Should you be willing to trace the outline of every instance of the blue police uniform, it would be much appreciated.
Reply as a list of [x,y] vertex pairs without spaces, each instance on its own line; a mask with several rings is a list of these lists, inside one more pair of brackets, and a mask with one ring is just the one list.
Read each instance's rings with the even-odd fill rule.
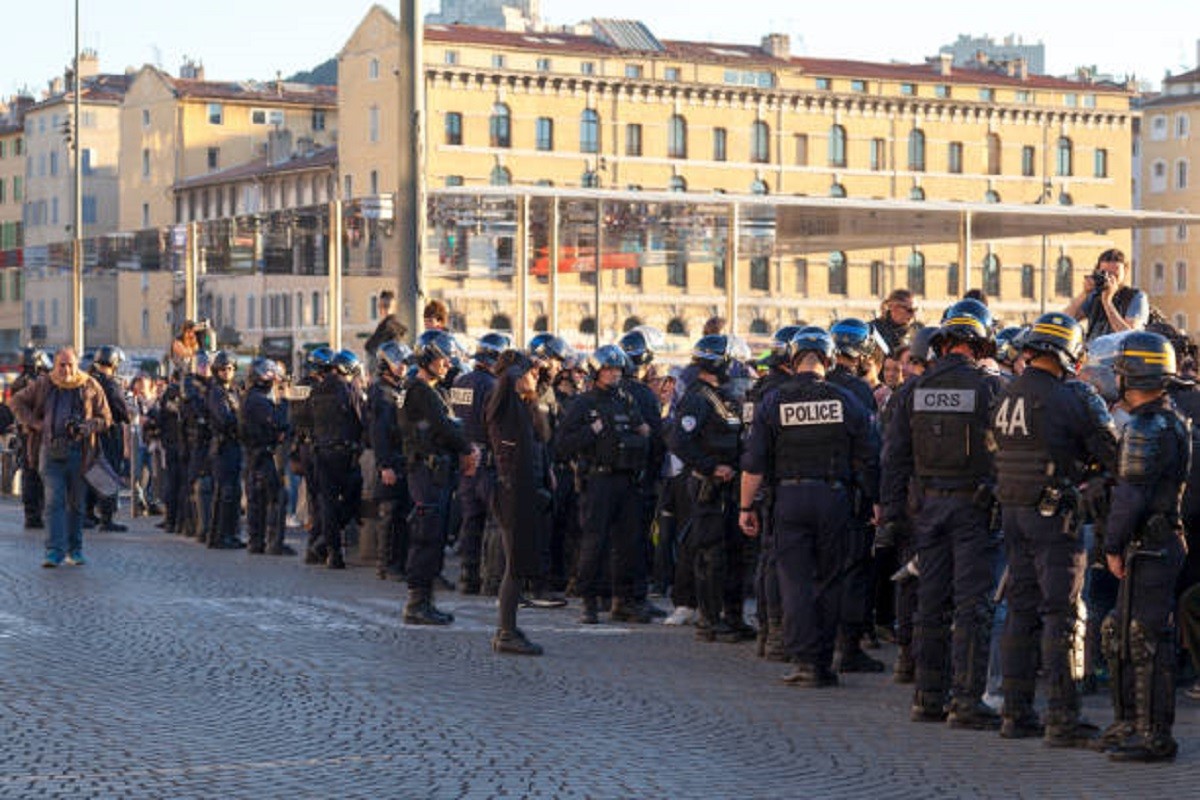
[[238,419],[240,400],[232,384],[226,385],[215,379],[211,381],[207,398],[207,405],[212,437],[210,453],[211,469],[215,486],[215,524],[210,530],[208,546],[212,548],[235,548],[242,544],[237,534],[241,505],[242,450],[238,438]]
[[480,463],[472,475],[459,474],[457,493],[461,514],[461,525],[458,546],[461,562],[460,589],[466,594],[478,594],[481,587],[480,572],[484,532],[496,482],[495,468],[488,444],[484,413],[489,398],[498,380],[486,365],[477,365],[473,370],[458,377],[449,392],[452,410],[461,422],[464,436],[480,450]]

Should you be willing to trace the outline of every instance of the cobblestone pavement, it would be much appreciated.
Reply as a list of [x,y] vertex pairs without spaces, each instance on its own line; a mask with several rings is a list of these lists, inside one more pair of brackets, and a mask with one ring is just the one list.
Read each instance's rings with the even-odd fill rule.
[[[459,617],[450,629],[417,629],[399,624],[403,587],[361,568],[338,572],[302,566],[300,561],[209,550],[136,521],[128,534],[87,534],[88,566],[42,570],[40,536],[21,530],[19,508],[0,502],[0,797],[136,798],[699,797],[826,798],[1196,796],[1194,770],[1200,762],[1200,706],[1180,695],[1180,758],[1172,766],[1118,766],[1093,753],[1050,751],[1035,741],[1006,742],[993,733],[962,732],[907,722],[908,691],[877,675],[852,675],[836,690],[813,692],[783,686],[781,666],[755,660],[750,645],[697,644],[690,630],[651,626],[576,626],[574,609],[520,612],[522,625],[548,652],[540,659],[498,657],[488,649],[495,610],[489,601],[444,593],[439,602]],[[1103,699],[1090,698],[1090,716],[1100,723],[1110,719]]]

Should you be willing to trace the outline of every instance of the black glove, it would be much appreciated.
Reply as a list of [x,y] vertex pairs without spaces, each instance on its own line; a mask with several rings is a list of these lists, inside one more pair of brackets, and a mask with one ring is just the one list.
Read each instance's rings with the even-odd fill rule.
[[906,541],[911,536],[911,526],[907,520],[892,520],[876,527],[873,550],[895,549],[902,540]]

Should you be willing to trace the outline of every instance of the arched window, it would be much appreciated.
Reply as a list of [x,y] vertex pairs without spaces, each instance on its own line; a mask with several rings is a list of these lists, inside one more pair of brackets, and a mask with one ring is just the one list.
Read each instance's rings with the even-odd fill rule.
[[681,176],[675,175],[670,178],[668,189],[673,192],[683,192],[687,191],[687,182],[685,178]]
[[586,335],[595,334],[596,330],[596,321],[594,317],[585,317],[580,321],[579,328],[579,332]]
[[1056,153],[1056,171],[1058,176],[1069,176],[1073,175],[1073,146],[1070,137],[1060,137],[1057,142]]
[[599,114],[593,109],[587,109],[581,114],[580,131],[580,151],[584,153],[598,153],[600,146],[600,121]]
[[771,327],[769,322],[762,318],[756,318],[751,323],[749,327],[749,332],[754,335],[769,335],[771,332]]
[[845,188],[842,184],[834,182],[830,188],[830,196],[836,198],[844,198],[848,195]]
[[581,186],[585,188],[600,188],[600,178],[598,173],[589,170],[583,173],[581,177]]
[[926,166],[926,143],[925,134],[919,129],[914,129],[909,133],[908,148],[908,166],[910,171],[925,171]]
[[841,125],[833,125],[830,132],[828,151],[828,162],[831,167],[846,167],[846,129]]
[[755,121],[752,126],[750,159],[752,163],[770,163],[770,126],[764,121]]
[[907,269],[907,287],[916,295],[925,295],[926,263],[925,258],[921,252],[917,251],[913,251],[909,257]]
[[910,200],[917,201],[923,201],[927,198],[922,187],[918,186],[913,186],[910,191]]
[[496,148],[510,148],[512,144],[511,112],[508,106],[504,104],[495,104],[489,122],[489,136],[490,146]]
[[668,335],[685,336],[689,335],[686,323],[681,317],[674,317],[668,322],[666,332]]
[[828,295],[846,295],[848,282],[847,277],[847,260],[844,252],[834,251],[829,254],[828,261]]
[[511,172],[503,166],[498,165],[493,168],[490,177],[490,183],[494,186],[506,186],[511,185],[512,181]]
[[512,322],[509,315],[502,313],[496,313],[491,319],[489,323],[489,328],[498,331],[512,331]]
[[1070,297],[1073,293],[1073,281],[1074,273],[1073,262],[1069,257],[1061,256],[1057,261],[1055,267],[1055,277],[1054,288],[1056,296],[1065,297]]
[[983,288],[985,293],[990,297],[999,298],[1001,294],[1001,267],[999,259],[994,253],[990,253],[985,256],[983,263]]
[[687,123],[684,117],[677,115],[671,115],[668,124],[668,158],[684,159],[688,158],[687,133]]
[[635,328],[644,324],[640,318],[636,316],[630,316],[624,321],[622,331],[627,333]]
[[1058,201],[1059,205],[1068,206],[1073,205],[1073,199],[1072,195],[1065,191],[1064,191],[1059,194]]
[[536,317],[533,324],[533,330],[536,332],[548,332],[549,327],[548,320],[548,315],[543,314]]
[[751,194],[756,195],[767,195],[769,192],[769,188],[766,182],[760,179],[756,179],[752,183],[750,187]]
[[1000,195],[994,190],[988,190],[985,194],[984,199],[986,203],[995,204],[1001,201]]

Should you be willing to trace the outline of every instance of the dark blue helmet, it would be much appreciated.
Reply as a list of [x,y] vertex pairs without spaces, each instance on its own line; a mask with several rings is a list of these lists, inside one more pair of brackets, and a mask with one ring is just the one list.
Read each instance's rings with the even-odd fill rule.
[[788,344],[787,355],[788,362],[793,362],[802,354],[812,352],[818,354],[826,365],[832,363],[836,350],[833,338],[827,331],[815,326],[806,326],[797,330]]
[[481,336],[478,341],[474,360],[490,368],[494,365],[501,353],[512,348],[512,337],[507,334],[499,332],[490,332]]
[[1011,365],[1016,362],[1020,355],[1022,340],[1026,332],[1026,328],[1011,326],[1003,329],[995,335],[996,359],[1000,364]]
[[637,326],[629,331],[618,341],[618,345],[627,355],[634,366],[646,366],[652,362],[658,350],[662,348],[665,338],[661,332],[654,328],[647,326]]
[[972,298],[964,298],[948,307],[944,313],[942,319],[943,326],[951,316],[969,315],[980,321],[983,326],[990,331],[994,328],[994,318],[988,306],[978,299]]
[[344,376],[353,375],[361,372],[361,361],[355,353],[347,349],[343,349],[335,353],[332,362],[332,368],[340,374]]
[[935,326],[924,326],[914,333],[909,345],[909,358],[911,362],[922,364],[928,364],[936,355],[932,347],[933,339],[940,329]]
[[1167,338],[1159,334],[1147,331],[1140,331],[1127,335],[1123,340],[1114,364],[1114,370],[1119,377],[1124,388],[1148,390],[1163,388],[1177,374],[1176,355],[1175,349]]
[[283,375],[278,364],[274,360],[261,356],[253,360],[250,369],[250,378],[254,383],[262,385],[267,385],[283,379]]
[[48,354],[43,349],[34,347],[25,347],[22,351],[22,367],[31,372],[47,372],[51,370],[53,366],[52,360]]
[[1082,356],[1084,347],[1082,326],[1072,316],[1059,312],[1050,312],[1039,317],[1028,332],[1021,338],[1020,349],[1055,356],[1066,371],[1073,372]]
[[702,336],[694,345],[692,351],[692,363],[704,370],[719,376],[724,375],[728,369],[732,359],[730,338],[726,335],[720,334]]
[[846,318],[836,322],[829,330],[829,334],[832,339],[837,353],[856,360],[869,358],[879,355],[887,355],[889,350],[881,335],[868,323],[856,318]]
[[530,340],[528,347],[528,353],[533,359],[543,361],[554,360],[563,361],[571,354],[572,349],[568,343],[560,337],[549,333],[539,333]]
[[628,368],[629,360],[621,348],[616,345],[604,345],[599,348],[589,357],[588,367],[594,377],[604,368],[617,368],[624,371]]
[[993,322],[991,313],[983,303],[971,297],[952,304],[944,313],[937,338],[943,341],[948,338],[967,342],[979,346],[990,346],[992,342],[992,326]]
[[217,352],[212,361],[211,368],[216,371],[222,370],[227,367],[234,367],[236,371],[236,360],[233,354],[225,350],[222,350]]
[[414,350],[417,366],[425,368],[438,358],[445,358],[453,360],[459,356],[461,349],[456,339],[448,332],[436,329],[425,330],[418,338]]
[[306,359],[306,364],[310,370],[317,371],[327,370],[332,364],[334,355],[334,351],[330,348],[326,346],[321,346],[310,351]]
[[766,360],[769,365],[773,366],[784,363],[788,360],[788,348],[792,339],[802,327],[798,325],[786,325],[776,330],[772,336],[769,355]]
[[381,344],[376,353],[379,367],[401,372],[412,358],[412,350],[406,345],[396,341],[389,341]]
[[93,364],[108,367],[116,368],[126,359],[122,349],[114,345],[104,345],[97,349],[93,358]]

